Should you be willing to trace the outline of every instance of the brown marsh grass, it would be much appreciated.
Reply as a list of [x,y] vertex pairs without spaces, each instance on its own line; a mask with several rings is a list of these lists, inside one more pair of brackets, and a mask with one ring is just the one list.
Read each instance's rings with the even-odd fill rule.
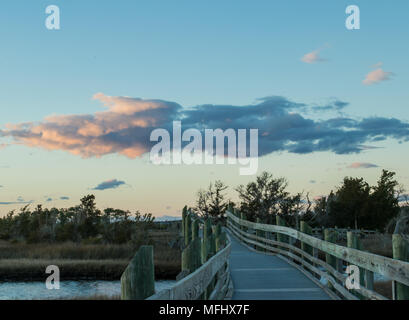
[[[105,280],[118,280],[139,247],[132,244],[79,244],[70,242],[64,243],[39,243],[35,244],[13,243],[2,241],[0,245],[0,280],[7,281],[26,280],[42,280],[46,278],[45,270],[48,265],[57,265],[60,269],[61,278],[68,280],[92,279]],[[178,234],[173,232],[152,230],[146,233],[144,244],[152,244],[154,248],[155,273],[156,279],[174,279],[180,271],[181,261],[181,252],[179,248],[170,246],[171,241],[178,238]]]

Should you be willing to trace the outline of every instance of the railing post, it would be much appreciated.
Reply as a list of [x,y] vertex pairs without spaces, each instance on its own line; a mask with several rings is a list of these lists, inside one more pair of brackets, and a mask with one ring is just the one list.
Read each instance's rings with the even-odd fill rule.
[[215,239],[215,252],[217,253],[222,247],[223,246],[222,241],[222,227],[220,221],[215,227],[215,233],[214,231]]
[[[258,237],[265,238],[265,232],[261,230],[256,229],[256,236]],[[258,247],[255,249],[261,250],[259,251],[265,252],[266,250],[266,249],[262,247]],[[259,218],[257,218],[256,222],[259,224],[261,224],[261,219]]]
[[[246,220],[246,214],[243,212],[241,212],[240,215],[241,220]],[[246,228],[244,226],[240,225],[240,229],[245,232],[246,232]]]
[[141,246],[125,270],[121,277],[121,300],[143,300],[151,296],[155,293],[154,270],[153,250],[153,246]]
[[191,215],[189,212],[186,216],[184,226],[184,236],[185,244],[186,248],[190,243],[192,238],[192,222]]
[[187,207],[186,205],[183,209],[182,214],[182,236],[185,237],[185,228],[186,218],[188,214]]
[[[277,233],[277,241],[280,242],[289,243],[289,239],[287,235],[282,235],[284,234]],[[286,223],[284,219],[278,215],[276,217],[276,225],[279,226],[286,226]]]
[[209,218],[206,218],[205,223],[204,221],[203,232],[202,251],[202,264],[204,264],[208,259],[210,252],[210,246],[211,246],[210,242],[210,238],[212,234],[211,223]]
[[[348,231],[347,234],[347,245],[350,249],[351,248],[359,250],[362,250],[362,245],[360,240],[356,232],[350,231]],[[362,268],[359,268],[359,277],[360,285],[366,285],[364,284],[365,280],[365,276],[366,270]],[[358,294],[360,297],[362,296]]]
[[182,271],[186,271],[190,273],[194,272],[197,269],[201,266],[201,242],[199,238],[195,238],[197,239],[192,240],[188,247],[185,248],[182,252]]
[[366,270],[365,271],[365,287],[370,290],[373,290],[374,288],[374,273],[372,271]]
[[[301,221],[300,224],[300,231],[303,233],[310,235],[312,234],[312,229],[308,224],[307,222],[303,221]],[[301,242],[301,249],[311,255],[312,253],[312,247],[309,245],[303,242]]]
[[[404,261],[409,261],[409,245],[407,241],[399,234],[393,234],[392,236],[393,254],[393,258]],[[394,295],[397,300],[409,300],[409,287],[400,283],[395,282],[394,287],[395,290]]]
[[197,219],[195,219],[192,224],[192,240],[199,238],[199,220]]
[[[334,230],[329,229],[325,229],[324,232],[324,240],[328,242],[335,243],[336,241],[336,235],[334,231]],[[327,253],[326,254],[326,262],[334,268],[336,268],[337,267],[336,258],[333,256]]]

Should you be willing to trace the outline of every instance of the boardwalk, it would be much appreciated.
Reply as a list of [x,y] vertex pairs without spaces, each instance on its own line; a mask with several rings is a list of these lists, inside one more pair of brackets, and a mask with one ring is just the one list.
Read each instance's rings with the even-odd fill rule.
[[234,289],[233,299],[237,300],[327,300],[331,298],[319,287],[299,270],[277,257],[252,251],[238,242],[234,236],[231,236],[232,240],[232,249],[230,259],[231,276],[233,281]]

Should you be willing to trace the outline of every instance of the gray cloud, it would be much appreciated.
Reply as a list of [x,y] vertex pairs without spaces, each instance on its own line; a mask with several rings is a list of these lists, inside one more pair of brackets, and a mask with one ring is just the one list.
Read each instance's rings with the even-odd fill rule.
[[340,111],[349,106],[349,103],[347,102],[342,101],[338,100],[336,100],[322,106],[314,106],[313,105],[312,110],[316,112],[329,111]]
[[[265,155],[279,151],[287,151],[292,153],[305,154],[320,151],[327,151],[339,154],[359,153],[363,150],[368,150],[370,144],[390,138],[402,141],[409,141],[409,123],[395,118],[369,117],[359,120],[343,116],[334,117],[326,120],[315,120],[307,118],[302,113],[307,109],[325,111],[332,110],[339,111],[344,109],[349,103],[336,99],[324,106],[309,106],[308,104],[295,102],[281,96],[270,96],[259,99],[255,104],[241,106],[235,105],[212,105],[208,104],[185,108],[176,103],[162,100],[143,100],[138,98],[120,97],[112,97],[98,94],[94,97],[104,103],[108,110],[88,115],[72,115],[52,116],[39,123],[23,123],[9,126],[6,130],[0,130],[0,136],[14,138],[15,143],[52,150],[62,150],[84,157],[100,157],[107,154],[118,153],[131,158],[138,157],[148,152],[154,143],[149,141],[150,133],[157,128],[163,128],[172,131],[172,121],[181,120],[183,129],[195,128],[203,131],[205,128],[214,129],[259,129],[259,155]],[[94,190],[105,190],[103,184]]]
[[20,195],[17,199],[17,201],[10,201],[4,202],[0,202],[0,205],[8,205],[25,204],[30,204],[34,202],[33,200],[27,201],[25,201]]
[[62,196],[61,198],[60,196],[60,200],[69,200],[70,198],[66,196]]
[[99,190],[114,189],[119,187],[120,186],[125,184],[125,182],[123,181],[119,181],[116,179],[111,179],[113,180],[106,181],[101,183],[92,190]]

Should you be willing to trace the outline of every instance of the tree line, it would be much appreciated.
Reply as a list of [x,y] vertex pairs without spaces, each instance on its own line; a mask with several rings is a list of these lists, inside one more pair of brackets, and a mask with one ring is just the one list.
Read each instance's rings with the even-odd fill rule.
[[28,206],[23,207],[19,212],[11,211],[4,217],[0,218],[0,239],[12,241],[24,241],[28,243],[47,242],[63,242],[70,241],[78,243],[103,243],[122,244],[133,240],[137,237],[143,236],[145,229],[151,227],[154,220],[153,214],[142,214],[138,211],[133,213],[119,209],[108,208],[101,211],[96,206],[94,195],[87,195],[81,199],[79,205],[65,209],[58,209],[56,208],[48,209],[38,205],[34,210],[30,210]]
[[395,178],[395,172],[383,170],[375,186],[371,186],[362,178],[345,177],[342,183],[335,191],[331,191],[328,195],[311,200],[308,193],[301,192],[293,195],[288,191],[288,181],[282,177],[275,177],[270,173],[264,172],[253,181],[235,188],[239,200],[236,204],[226,197],[227,186],[221,180],[210,184],[208,188],[199,190],[194,210],[200,215],[221,219],[228,206],[236,207],[245,214],[246,218],[251,221],[261,220],[266,223],[274,223],[276,214],[282,216],[289,226],[297,227],[300,220],[307,221],[312,227],[333,227],[357,229],[367,229],[392,232],[397,221],[401,222],[402,231],[408,229],[409,214],[408,203],[402,205],[403,188]]

